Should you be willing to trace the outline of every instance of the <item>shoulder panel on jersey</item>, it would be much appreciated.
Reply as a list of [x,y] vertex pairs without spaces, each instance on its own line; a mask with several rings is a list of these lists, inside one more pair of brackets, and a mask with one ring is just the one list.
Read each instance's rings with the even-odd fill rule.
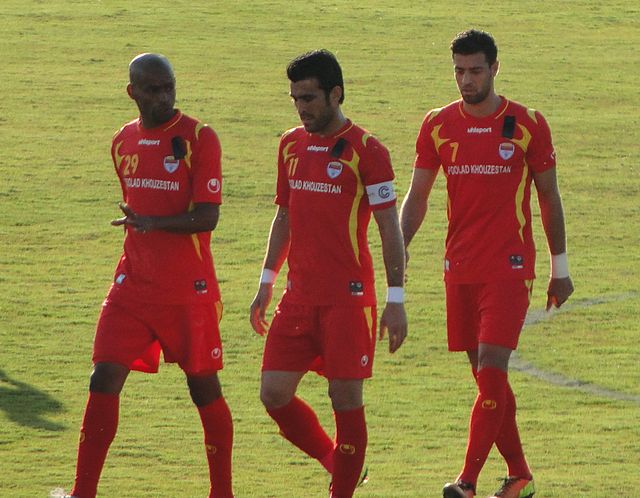
[[119,154],[120,147],[122,146],[123,142],[124,141],[121,141],[116,144],[114,141],[113,156],[114,160],[116,169],[119,170],[123,159],[123,156]]
[[199,139],[199,134],[201,130],[205,127],[208,127],[208,125],[199,121],[197,121],[195,125],[194,134],[196,140]]
[[366,147],[368,139],[372,137],[372,134],[367,132],[365,132],[362,136],[362,138],[361,138],[363,146]]
[[537,116],[537,112],[535,109],[527,108],[527,113],[532,120],[537,124],[538,122]]
[[125,129],[126,125],[123,126],[113,134],[112,139],[112,141],[116,142],[115,141],[118,137]]
[[442,108],[437,108],[430,110],[427,114],[426,119],[428,123],[434,118],[441,112],[443,108],[441,107]]
[[282,139],[288,136],[296,131],[300,129],[300,127],[294,127],[292,128],[291,128],[282,133],[281,138]]

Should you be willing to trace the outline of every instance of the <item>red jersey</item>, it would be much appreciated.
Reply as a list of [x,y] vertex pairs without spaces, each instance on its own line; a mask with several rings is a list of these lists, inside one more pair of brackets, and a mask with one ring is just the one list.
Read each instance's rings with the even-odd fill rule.
[[[208,203],[221,204],[221,150],[218,138],[210,127],[178,111],[170,121],[154,129],[145,129],[139,119],[126,124],[114,135],[111,152],[116,172],[120,180],[124,201],[139,215],[163,216],[177,215],[188,211],[196,203]],[[134,300],[160,304],[184,304],[200,301],[218,301],[220,297],[210,246],[210,232],[183,234],[156,231],[141,233],[127,227],[125,231],[124,252],[116,269],[114,282],[109,294],[110,299]]]
[[287,299],[298,304],[331,305],[356,305],[367,306],[375,304],[374,273],[371,255],[368,247],[367,230],[372,210],[394,206],[396,201],[393,185],[394,176],[388,150],[365,130],[348,121],[335,135],[325,137],[307,132],[301,127],[290,130],[280,138],[276,204],[288,208],[291,242],[288,257]]
[[477,283],[508,279],[532,279],[535,275],[535,248],[532,235],[530,200],[532,172],[540,172],[555,167],[555,155],[549,128],[542,114],[502,97],[502,102],[495,114],[477,119],[464,111],[462,99],[443,108],[430,111],[424,119],[417,141],[415,167],[433,169],[443,168],[447,181],[449,227],[446,242],[445,267],[445,280],[452,283]]

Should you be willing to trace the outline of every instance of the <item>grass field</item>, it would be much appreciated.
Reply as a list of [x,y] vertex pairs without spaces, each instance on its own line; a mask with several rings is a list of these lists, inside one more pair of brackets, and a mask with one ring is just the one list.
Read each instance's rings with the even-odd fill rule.
[[[640,42],[640,9],[633,0],[583,1],[412,2],[371,0],[359,6],[347,1],[287,2],[280,0],[229,1],[3,0],[0,6],[1,99],[0,104],[0,142],[5,151],[0,166],[0,488],[3,498],[45,498],[52,487],[70,487],[74,471],[77,434],[85,403],[95,320],[121,250],[121,231],[109,227],[120,195],[108,154],[112,132],[137,113],[124,92],[128,60],[142,51],[161,51],[173,61],[178,80],[178,107],[210,123],[219,133],[224,153],[225,199],[213,244],[225,305],[224,329],[226,365],[222,378],[235,421],[235,487],[238,498],[326,497],[327,478],[316,463],[296,452],[278,436],[257,397],[262,340],[251,331],[246,312],[254,294],[273,208],[275,157],[279,133],[296,124],[283,67],[296,54],[322,46],[337,53],[346,76],[345,114],[377,135],[390,148],[397,173],[397,188],[402,196],[409,185],[415,136],[426,111],[457,98],[448,47],[454,33],[473,25],[493,32],[498,42],[502,66],[496,85],[500,93],[543,111],[553,130],[566,215],[571,266],[576,290],[571,306],[526,327],[518,354],[525,367],[511,373],[526,450],[542,498],[637,496],[640,492],[640,326],[640,198],[637,46]],[[464,456],[467,418],[475,394],[463,356],[446,353],[441,259],[445,229],[443,182],[439,180],[426,224],[413,243],[407,295],[411,337],[394,357],[379,347],[374,378],[366,387],[371,482],[356,495],[363,498],[437,497],[444,482],[455,477]],[[165,365],[158,376],[132,374],[122,395],[121,424],[104,472],[99,496],[139,498],[167,496],[204,497],[208,486],[200,424],[178,367]],[[328,425],[332,421],[323,381],[310,375],[300,389]],[[492,491],[504,470],[495,451],[480,476],[479,497]],[[540,223],[536,221],[540,276],[547,275],[548,262]],[[532,314],[543,308],[545,278],[536,283]],[[372,231],[372,245],[379,254],[378,235]]]

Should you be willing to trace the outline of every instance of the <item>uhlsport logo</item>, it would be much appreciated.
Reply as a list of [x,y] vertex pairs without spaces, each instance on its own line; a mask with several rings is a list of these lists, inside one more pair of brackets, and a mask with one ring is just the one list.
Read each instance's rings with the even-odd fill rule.
[[207,186],[208,189],[211,193],[216,194],[220,191],[221,184],[219,180],[216,178],[211,178],[208,183]]
[[499,153],[500,157],[504,160],[508,160],[509,159],[513,156],[515,151],[515,147],[513,143],[509,142],[504,142],[499,145]]
[[348,444],[340,444],[338,448],[340,452],[347,455],[351,455],[355,454],[356,450],[355,446]]
[[217,347],[212,350],[211,355],[213,359],[218,359],[220,358],[222,353],[220,348]]
[[360,362],[362,367],[363,367],[367,366],[369,362],[369,358],[368,355],[363,355],[361,358]]
[[327,174],[329,178],[334,179],[338,177],[341,173],[343,169],[343,164],[337,161],[333,161],[327,164]]
[[495,410],[497,407],[497,402],[494,400],[488,399],[486,399],[482,401],[482,408],[488,410]]

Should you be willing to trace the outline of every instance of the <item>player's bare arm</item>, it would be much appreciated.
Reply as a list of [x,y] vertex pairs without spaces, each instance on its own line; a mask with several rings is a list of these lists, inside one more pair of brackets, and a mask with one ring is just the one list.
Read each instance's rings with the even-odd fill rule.
[[546,307],[548,311],[552,306],[559,307],[568,299],[573,292],[573,284],[568,271],[568,265],[566,257],[566,240],[564,216],[561,197],[558,186],[555,167],[540,173],[533,173],[533,179],[537,190],[543,226],[552,260],[552,274],[549,281],[547,293],[548,297]]
[[275,278],[283,263],[288,253],[290,240],[288,208],[279,206],[271,226],[266,256],[263,265],[263,271],[260,280],[258,291],[250,307],[250,322],[255,332],[263,336],[268,332],[269,324],[266,319],[266,312],[271,301]]
[[406,337],[408,332],[406,312],[404,306],[404,298],[403,289],[405,264],[403,238],[395,205],[389,208],[373,211],[374,217],[378,226],[382,243],[382,249],[387,279],[388,289],[393,289],[401,295],[394,296],[390,290],[380,322],[380,340],[388,329],[389,336],[389,351],[392,353],[399,349]]
[[400,216],[400,224],[404,242],[406,264],[408,264],[409,258],[408,247],[411,241],[419,229],[426,215],[428,207],[428,199],[437,175],[437,170],[414,168],[411,184],[408,192],[403,201]]
[[119,206],[124,214],[123,217],[116,219],[110,223],[114,226],[126,225],[137,231],[144,233],[156,230],[159,230],[167,232],[188,234],[202,232],[213,231],[217,225],[219,217],[219,205],[211,203],[196,203],[192,210],[181,214],[170,216],[145,216],[135,212],[126,203],[120,203]]

